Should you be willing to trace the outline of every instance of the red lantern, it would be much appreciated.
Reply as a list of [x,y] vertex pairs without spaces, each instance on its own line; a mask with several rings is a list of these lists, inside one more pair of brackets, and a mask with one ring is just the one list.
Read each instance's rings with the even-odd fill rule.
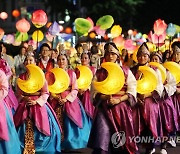
[[16,9],[12,11],[12,17],[13,15],[16,19],[19,15],[20,17],[20,13],[19,10],[16,10]]
[[104,40],[108,40],[109,38],[107,34],[104,35]]
[[38,10],[34,12],[33,12],[32,16],[32,20],[31,18],[33,25],[34,23],[35,27],[40,28],[46,24],[47,22],[47,17],[46,13],[42,10]]
[[65,33],[69,34],[72,33],[72,28],[71,27],[68,27],[65,29]]
[[154,33],[159,36],[160,35],[162,35],[165,31],[167,27],[167,25],[164,21],[164,20],[159,19],[155,21],[154,24]]
[[16,23],[16,27],[19,32],[25,33],[29,31],[30,27],[30,23],[24,18],[20,20]]
[[4,20],[8,18],[8,14],[5,12],[1,12],[0,14],[0,18]]
[[4,31],[1,27],[0,29],[0,41],[3,37],[5,32]]

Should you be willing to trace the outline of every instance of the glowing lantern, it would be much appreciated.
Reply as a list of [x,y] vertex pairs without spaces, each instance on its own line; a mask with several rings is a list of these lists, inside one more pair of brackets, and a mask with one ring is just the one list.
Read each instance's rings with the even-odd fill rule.
[[153,43],[149,42],[146,43],[148,47],[150,52],[151,52],[155,51],[156,47]]
[[117,36],[121,35],[122,29],[119,25],[115,25],[111,28],[111,32],[112,38],[119,37]]
[[48,28],[51,26],[52,22],[48,22],[46,25],[47,29]]
[[170,72],[174,77],[176,81],[176,83],[177,85],[180,81],[180,74],[179,76],[180,69],[180,65],[174,62],[170,61],[166,62],[163,64],[164,67],[170,71]]
[[39,42],[43,40],[44,36],[44,35],[41,30],[38,30],[34,31],[32,35],[32,39],[37,42]]
[[180,26],[175,24],[174,24],[176,31],[176,33],[179,33],[180,31]]
[[50,92],[57,94],[55,93],[61,93],[65,91],[69,86],[70,82],[70,80],[69,76],[66,71],[60,68],[54,68],[49,71],[52,72],[54,76],[55,80],[53,84],[48,86]]
[[117,45],[115,46],[122,47],[124,46],[124,40],[122,36],[119,36],[115,38],[114,37],[113,42]]
[[43,72],[42,69],[37,66],[33,64],[30,64],[25,67],[28,69],[29,74],[29,78],[27,80],[23,80],[19,78],[17,80],[17,84],[19,88],[23,91],[27,93],[34,93],[40,90],[44,85],[45,81],[45,77]]
[[108,40],[109,38],[107,34],[105,34],[103,38],[105,39],[103,40]]
[[54,36],[58,34],[60,31],[59,25],[55,20],[52,25],[51,23],[51,25],[48,30],[49,33]]
[[131,39],[127,39],[126,41],[125,39],[124,47],[129,51],[133,51],[137,48],[135,47],[137,46],[133,45],[133,41]]
[[3,37],[5,32],[4,31],[1,27],[0,29],[0,41]]
[[93,85],[96,90],[101,93],[108,95],[115,94],[119,92],[122,88],[124,85],[125,80],[124,73],[119,65],[115,63],[110,62],[106,62],[101,64],[101,67],[105,68],[108,72],[108,75],[106,79],[100,82],[94,81],[93,80]]
[[12,16],[14,16],[16,18],[20,16],[20,14],[19,10],[16,9],[12,11]]
[[36,50],[37,46],[37,45],[36,41],[32,40],[30,40],[28,41],[28,45],[29,45],[33,47],[33,50]]
[[106,30],[101,29],[99,26],[95,26],[93,29],[96,33],[96,34],[101,36],[104,37]]
[[8,18],[8,14],[5,12],[1,12],[0,14],[0,18],[4,20]]
[[155,21],[154,24],[154,28],[153,26],[154,30],[154,33],[159,36],[160,35],[162,35],[165,31],[167,27],[167,25],[164,21],[164,20],[159,19]]
[[25,33],[17,32],[15,36],[15,40],[18,42],[27,41],[28,39],[28,33],[27,32]]
[[83,90],[89,88],[90,85],[93,77],[92,71],[86,66],[78,66],[77,68],[80,72],[80,76],[77,81],[78,85],[78,89],[82,89]]
[[90,21],[91,25],[92,25],[90,29],[89,28],[89,32],[93,30],[94,24],[93,20],[89,17],[85,18],[89,21]]
[[48,32],[46,34],[47,35],[45,35],[47,40],[51,42],[52,42],[54,38],[55,37]]
[[137,56],[137,52],[139,47],[138,46],[136,50],[134,50],[133,55],[132,57],[135,62],[138,63]]
[[137,92],[141,94],[146,94],[150,93],[155,90],[156,86],[157,88],[158,79],[155,71],[151,68],[147,66],[140,66],[139,69],[140,72],[142,72],[142,78],[138,80],[137,81]]
[[24,18],[22,19],[18,21],[17,21],[16,25],[16,29],[20,32],[25,33],[29,31],[30,29],[30,23]]
[[97,36],[96,35],[94,32],[90,32],[89,35],[90,38],[93,39]]
[[20,46],[21,44],[22,43],[15,40],[13,43],[14,46]]
[[72,33],[72,28],[70,27],[66,27],[65,29],[65,33],[69,34]]
[[10,34],[6,35],[4,42],[8,44],[12,44],[14,41],[14,35]]
[[35,10],[37,11],[33,12],[32,16],[32,20],[31,18],[33,25],[34,23],[35,27],[40,28],[46,24],[47,22],[47,17],[46,13],[42,10]]
[[158,35],[152,33],[152,32],[151,30],[148,36],[149,40],[151,41],[155,44],[163,45],[164,43],[164,41],[166,37],[166,33],[165,32],[158,36]]
[[162,83],[164,83],[166,79],[166,69],[163,67],[164,66],[159,63],[155,62],[150,62],[149,65],[157,67],[161,73],[162,81]]
[[173,37],[175,35],[176,31],[176,30],[175,26],[171,23],[169,23],[168,25],[168,29],[167,27],[166,32],[169,37]]
[[102,17],[97,20],[96,25],[97,26],[101,27],[100,28],[100,29],[105,30],[111,27],[114,22],[114,20],[112,16],[110,15],[106,15]]

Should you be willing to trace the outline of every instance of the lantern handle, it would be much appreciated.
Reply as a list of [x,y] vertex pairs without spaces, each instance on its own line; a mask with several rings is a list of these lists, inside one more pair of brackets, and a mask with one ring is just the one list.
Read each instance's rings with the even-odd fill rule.
[[38,36],[39,30],[37,30],[37,50],[38,48]]

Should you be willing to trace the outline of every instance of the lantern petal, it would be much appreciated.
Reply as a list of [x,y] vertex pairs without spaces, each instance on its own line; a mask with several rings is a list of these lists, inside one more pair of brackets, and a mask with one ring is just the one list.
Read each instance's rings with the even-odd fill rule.
[[52,23],[48,30],[49,33],[54,36],[58,34],[60,32],[60,28],[58,23],[55,21],[54,20],[53,25]]
[[98,27],[99,25],[101,29],[105,30],[111,27],[114,22],[114,20],[112,16],[110,15],[106,15],[102,17],[97,20],[96,24]]

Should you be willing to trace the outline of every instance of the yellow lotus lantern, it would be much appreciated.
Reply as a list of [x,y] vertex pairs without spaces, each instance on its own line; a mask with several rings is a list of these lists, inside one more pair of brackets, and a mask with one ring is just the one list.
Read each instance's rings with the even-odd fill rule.
[[170,72],[174,77],[176,81],[176,83],[177,85],[180,81],[180,74],[179,76],[180,70],[180,65],[174,62],[170,61],[166,62],[163,64],[164,67],[170,71]]
[[33,64],[30,64],[25,67],[28,69],[29,74],[29,78],[27,80],[23,80],[19,78],[17,80],[17,84],[19,88],[23,91],[27,93],[34,93],[40,90],[43,86],[45,81],[45,77],[43,72],[42,69],[37,66]]
[[69,76],[67,72],[61,68],[54,68],[49,71],[53,73],[55,78],[55,82],[51,85],[48,86],[49,90],[51,93],[55,93],[55,94],[64,92],[69,86],[70,82],[70,80]]
[[158,79],[155,71],[151,68],[147,66],[140,66],[139,69],[140,72],[142,72],[142,78],[138,80],[137,81],[137,92],[141,94],[146,94],[150,93],[155,90],[156,86],[157,88]]
[[163,67],[164,66],[159,63],[155,62],[150,62],[149,65],[157,67],[161,73],[162,81],[162,83],[164,83],[166,79],[166,69]]
[[80,72],[80,76],[77,81],[78,85],[78,89],[82,89],[83,91],[83,89],[87,89],[90,85],[92,81],[93,76],[92,71],[88,68],[90,67],[84,66],[78,66],[77,68]]
[[38,30],[34,31],[32,35],[32,39],[37,42],[39,42],[43,40],[44,36],[43,32],[41,30]]
[[96,90],[101,93],[104,94],[108,95],[115,94],[121,90],[124,84],[125,80],[124,73],[120,66],[118,64],[110,62],[104,62],[106,63],[102,63],[101,66],[102,67],[108,71],[108,75],[106,79],[100,82],[94,81],[93,80],[93,85]]
[[122,29],[120,26],[121,25],[115,25],[111,28],[111,32],[112,38],[113,38],[117,37],[121,35]]

